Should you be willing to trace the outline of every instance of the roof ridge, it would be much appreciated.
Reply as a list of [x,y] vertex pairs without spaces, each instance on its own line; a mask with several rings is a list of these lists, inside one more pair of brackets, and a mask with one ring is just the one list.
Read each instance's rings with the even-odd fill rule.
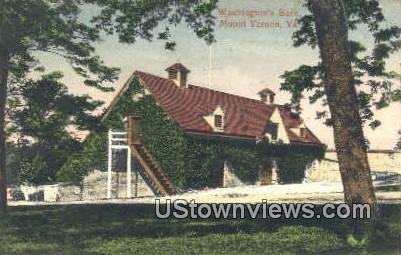
[[[201,89],[207,90],[218,93],[224,94],[230,96],[236,97],[241,99],[255,103],[260,104],[260,106],[268,106],[266,107],[273,106],[282,106],[278,104],[272,104],[268,105],[259,100],[243,96],[227,92],[221,91],[214,89],[197,85],[192,84],[188,84],[188,88],[193,87]],[[150,76],[156,77],[160,79],[167,80],[169,81],[169,79],[153,74],[139,70],[137,70],[133,73],[141,72],[139,73],[143,73],[147,75],[152,75]]]
[[263,105],[265,105],[264,103],[258,100],[243,96],[235,94],[234,94],[227,92],[221,91],[214,89],[201,86],[190,84],[188,86],[194,87],[206,90],[209,90],[214,92],[223,94],[240,98],[245,100],[250,101]]

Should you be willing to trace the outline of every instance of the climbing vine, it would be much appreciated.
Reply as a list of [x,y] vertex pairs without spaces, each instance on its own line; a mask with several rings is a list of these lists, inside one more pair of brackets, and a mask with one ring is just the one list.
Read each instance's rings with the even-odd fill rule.
[[295,183],[301,183],[305,176],[305,169],[307,165],[311,163],[315,160],[319,160],[323,159],[325,150],[325,146],[315,146],[300,144],[272,144],[267,141],[262,141],[257,144],[258,149],[257,149],[261,156],[262,157],[269,157],[275,159],[277,165],[277,169],[278,181],[280,184]]
[[[253,183],[258,179],[261,163],[263,157],[274,157],[280,169],[278,175],[281,183],[295,182],[302,180],[306,163],[313,158],[319,158],[318,152],[322,150],[310,145],[310,153],[304,153],[309,150],[301,147],[282,145],[273,145],[265,141],[259,143],[231,140],[217,140],[187,136],[175,121],[170,118],[156,102],[152,96],[148,95],[138,80],[134,80],[119,99],[102,123],[105,131],[110,128],[117,129],[124,129],[123,119],[129,115],[141,116],[142,120],[142,129],[144,142],[157,159],[164,170],[176,185],[183,188],[200,188],[213,185],[213,168],[216,161],[227,160],[234,166],[237,176],[246,183]],[[92,160],[92,168],[96,165],[97,169],[105,169],[106,160],[100,160],[99,153],[106,157],[107,145],[104,141],[105,135],[100,132],[88,140],[90,149],[86,148],[86,159]]]
[[185,187],[198,188],[212,185],[212,171],[215,161],[220,160],[229,160],[236,168],[237,174],[242,180],[251,182],[257,179],[258,170],[260,167],[258,157],[255,146],[251,144],[247,144],[231,141],[222,141],[208,140],[191,137],[186,136],[183,131],[176,122],[169,117],[162,108],[157,105],[153,97],[146,95],[144,89],[137,80],[134,80],[130,87],[124,94],[105,122],[106,126],[110,120],[116,121],[120,120],[128,114],[141,116],[142,120],[142,124],[143,138],[145,143],[156,157],[165,171],[176,184],[181,187]]

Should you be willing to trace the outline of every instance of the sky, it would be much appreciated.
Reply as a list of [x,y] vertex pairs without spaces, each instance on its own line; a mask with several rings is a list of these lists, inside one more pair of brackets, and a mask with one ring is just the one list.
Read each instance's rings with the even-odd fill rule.
[[[280,76],[287,70],[292,70],[303,64],[316,64],[319,58],[319,52],[306,46],[294,48],[291,36],[296,29],[293,25],[296,18],[308,12],[302,6],[302,0],[221,0],[218,6],[219,10],[215,12],[216,19],[215,36],[217,41],[209,48],[204,41],[197,38],[193,32],[183,23],[172,30],[172,38],[178,43],[174,52],[164,50],[164,43],[160,41],[151,42],[139,40],[133,45],[122,44],[118,42],[117,36],[105,36],[102,41],[96,44],[96,53],[102,57],[106,64],[121,68],[121,73],[118,80],[114,84],[116,92],[112,93],[103,93],[94,88],[85,87],[80,79],[62,58],[46,53],[37,53],[48,71],[61,70],[64,74],[64,82],[73,94],[89,94],[92,98],[104,101],[107,106],[118,90],[136,69],[166,77],[165,68],[174,63],[180,62],[190,69],[189,83],[243,96],[257,99],[257,92],[267,87],[276,92],[276,101],[281,104],[288,103],[290,98],[289,93],[279,90],[281,81]],[[374,131],[367,126],[364,131],[371,144],[371,149],[392,149],[395,145],[401,125],[401,103],[394,103],[390,107],[375,112],[376,116],[383,124]],[[330,148],[334,148],[332,129],[324,125],[322,120],[315,120],[315,112],[323,109],[319,103],[311,106],[306,98],[302,103],[303,112],[302,117],[309,128]],[[401,25],[401,0],[379,0],[386,18],[386,25]],[[363,26],[358,31],[350,33],[350,38],[362,41],[368,48],[372,46],[372,38]],[[401,73],[401,53],[396,53],[387,62],[387,68]],[[83,17],[88,17],[95,13],[96,8],[89,8],[83,11]],[[211,67],[209,63],[209,52],[211,57]],[[251,13],[258,14],[252,18]]]

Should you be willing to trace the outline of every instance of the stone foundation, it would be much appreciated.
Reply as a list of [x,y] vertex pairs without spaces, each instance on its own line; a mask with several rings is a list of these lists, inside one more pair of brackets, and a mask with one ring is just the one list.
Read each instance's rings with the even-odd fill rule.
[[226,161],[224,164],[224,174],[223,187],[231,187],[244,186],[244,184],[235,174],[235,170],[230,163]]
[[[67,202],[83,200],[101,200],[106,199],[107,191],[107,172],[94,171],[85,178],[82,186],[75,185],[61,184],[37,186],[21,186],[8,189],[8,197],[10,201],[19,201],[23,200],[28,201],[63,202]],[[127,198],[127,186],[126,173],[120,173],[112,172],[112,198]],[[132,176],[131,190],[132,198],[154,196],[154,193],[143,179],[134,172]]]
[[[325,158],[320,162],[315,162],[315,164],[312,168],[307,170],[307,177],[306,175],[307,182],[334,181],[334,182],[341,181],[338,162],[336,153],[333,151],[329,151],[325,153]],[[396,152],[388,150],[382,150],[380,151],[370,151],[368,154],[368,158],[371,170],[377,172],[388,172],[401,173],[401,152]]]

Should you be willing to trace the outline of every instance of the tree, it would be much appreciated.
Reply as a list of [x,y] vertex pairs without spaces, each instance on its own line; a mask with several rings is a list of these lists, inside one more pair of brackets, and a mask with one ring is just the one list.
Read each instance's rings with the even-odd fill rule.
[[[9,117],[11,121],[9,125],[8,131],[18,135],[20,141],[16,155],[20,164],[21,173],[18,181],[33,184],[41,184],[50,183],[56,181],[56,173],[68,159],[70,155],[82,147],[78,139],[73,137],[74,136],[66,129],[73,126],[79,130],[95,130],[99,124],[98,118],[90,114],[103,103],[91,100],[88,96],[77,96],[68,94],[67,87],[58,81],[62,77],[61,73],[55,72],[44,76],[38,80],[29,79],[20,86],[18,95],[9,99],[9,104],[14,106],[9,112]],[[42,161],[44,164],[37,164]]]
[[[174,49],[175,43],[170,40],[170,27],[185,21],[199,37],[209,42],[213,41],[213,17],[210,12],[216,7],[216,0],[204,1],[155,0],[145,1],[114,1],[92,0],[65,0],[53,1],[39,0],[35,1],[25,0],[0,0],[0,142],[0,219],[5,215],[7,206],[5,149],[6,105],[7,93],[11,91],[18,91],[21,80],[32,70],[40,70],[38,61],[32,53],[37,50],[60,55],[69,61],[75,71],[85,79],[85,85],[95,87],[105,91],[111,91],[110,87],[102,85],[106,82],[111,82],[117,78],[118,69],[106,67],[99,57],[93,55],[95,50],[93,43],[100,39],[100,31],[105,31],[109,34],[116,32],[120,35],[120,42],[133,43],[138,38],[150,40],[154,38],[155,29],[161,21],[166,21],[166,29],[157,35],[157,39],[166,40],[166,49]],[[90,24],[86,24],[80,21],[79,14],[85,4],[92,4],[99,7],[99,14],[94,16]]]
[[94,49],[91,43],[99,39],[99,31],[79,21],[78,16],[79,12],[78,5],[79,1],[61,1],[55,4],[44,1],[34,1],[24,0],[20,1],[8,0],[0,0],[0,21],[0,219],[5,215],[7,202],[6,187],[6,165],[5,160],[6,156],[5,145],[6,135],[5,131],[6,125],[6,105],[7,93],[15,92],[19,90],[21,82],[33,68],[37,68],[39,63],[32,53],[36,51],[45,51],[61,55],[69,61],[76,72],[85,78],[85,85],[92,86],[108,91],[109,87],[101,86],[102,82],[109,82],[116,79],[118,69],[106,67],[98,57],[93,55]]
[[[382,92],[381,102],[390,102],[389,95],[394,93],[390,88],[388,80],[377,81],[377,77],[392,78],[392,74],[385,72],[385,59],[400,48],[401,44],[399,39],[401,30],[397,27],[385,28],[379,27],[384,18],[377,0],[354,0],[350,1],[336,0],[308,0],[306,6],[312,13],[299,19],[301,29],[294,34],[294,46],[306,44],[320,49],[321,63],[315,66],[308,66],[304,65],[294,71],[286,72],[282,76],[285,80],[282,84],[282,89],[292,92],[292,104],[295,110],[301,110],[299,104],[303,92],[307,90],[314,90],[315,94],[309,98],[311,103],[323,98],[323,103],[329,107],[330,115],[326,122],[333,127],[335,144],[344,188],[345,202],[350,203],[375,203],[375,198],[367,156],[368,144],[363,134],[363,122],[370,121],[369,125],[374,128],[381,124],[379,120],[373,120],[372,101],[376,93]],[[348,31],[357,29],[359,24],[366,24],[375,41],[374,49],[370,55],[360,56],[366,49],[363,45],[348,38]],[[324,111],[317,113],[318,118],[328,117],[328,113]],[[365,86],[371,93],[367,93],[360,86]],[[374,104],[379,105],[380,101]]]
[[351,63],[349,56],[348,43],[348,30],[344,4],[340,0],[336,1],[315,1],[311,1],[312,12],[315,20],[317,39],[321,54],[324,79],[324,84],[333,125],[335,145],[341,173],[344,189],[345,201],[349,203],[365,203],[374,204],[376,199],[373,188],[367,156],[367,150],[363,133],[356,89],[353,82],[353,77]]

